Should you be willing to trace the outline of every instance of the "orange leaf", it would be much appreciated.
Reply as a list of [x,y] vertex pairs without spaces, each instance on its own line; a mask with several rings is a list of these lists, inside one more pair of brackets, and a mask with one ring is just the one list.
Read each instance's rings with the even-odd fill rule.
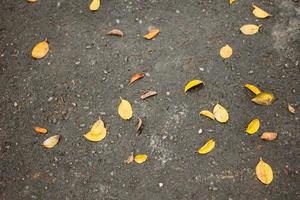
[[267,141],[271,141],[276,139],[278,134],[274,132],[264,132],[261,136],[260,138]]
[[144,35],[144,38],[150,40],[157,36],[159,34],[160,30],[161,29],[156,28],[152,28],[149,32],[148,34]]
[[145,76],[144,73],[135,73],[131,78],[129,84],[131,84],[137,80],[143,78]]
[[45,134],[49,131],[45,128],[39,127],[33,127],[36,132],[37,133],[41,134]]

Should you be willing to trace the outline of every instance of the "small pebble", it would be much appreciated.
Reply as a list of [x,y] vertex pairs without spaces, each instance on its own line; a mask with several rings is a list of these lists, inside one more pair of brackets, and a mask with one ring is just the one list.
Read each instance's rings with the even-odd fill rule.
[[19,106],[18,105],[17,101],[16,103],[15,101],[13,105],[15,106],[13,107],[15,107]]
[[202,132],[204,131],[200,128],[198,132],[200,134],[204,133]]
[[159,183],[159,187],[162,187],[163,185],[163,183]]

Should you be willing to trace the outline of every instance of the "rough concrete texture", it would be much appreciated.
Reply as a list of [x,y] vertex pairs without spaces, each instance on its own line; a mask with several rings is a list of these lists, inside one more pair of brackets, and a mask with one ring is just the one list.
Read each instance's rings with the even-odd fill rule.
[[[226,199],[230,200],[255,199],[299,199],[299,116],[300,4],[298,0],[239,0],[231,6],[224,0],[102,0],[101,10],[93,13],[88,10],[89,1],[50,0],[30,4],[25,1],[1,1],[0,8],[0,94],[0,124],[1,158],[0,195],[2,200],[31,199],[111,199],[163,200],[172,199]],[[269,107],[254,105],[250,100],[253,95],[242,87],[246,83],[251,83],[276,94],[277,101]],[[105,122],[110,134],[103,141],[96,143],[87,142],[82,136],[100,116]],[[211,109],[217,101],[226,107],[231,115],[227,125],[198,116],[201,109]],[[261,157],[273,167],[274,181],[267,186],[256,180],[255,167]],[[129,100],[133,104],[134,118],[129,121],[122,121],[116,111],[120,101],[119,97]],[[50,51],[44,59],[34,61],[31,57],[31,48],[46,37],[50,43]],[[149,159],[143,164],[124,165],[123,161],[132,153],[147,153]],[[242,35],[239,31],[240,26],[249,23],[262,24],[261,32],[252,36]],[[250,136],[243,133],[248,122],[258,116],[261,121],[260,133]],[[194,152],[210,138],[216,139],[216,148],[204,157]],[[191,91],[186,95],[183,91],[184,85],[194,77],[205,80],[205,86]],[[43,140],[54,134],[61,134],[61,141],[54,149],[46,150],[41,145]],[[271,18],[262,20],[255,18],[252,14],[252,2],[273,14]],[[224,62],[219,55],[219,49],[227,43],[233,47],[234,55]],[[152,41],[146,41],[142,37],[150,26],[160,27],[161,33]],[[272,142],[264,142],[259,137],[263,131],[278,131],[279,138]],[[143,118],[145,126],[141,135],[136,138],[135,127],[137,117]],[[135,72],[146,72],[146,77],[129,86],[128,81]],[[106,32],[114,28],[122,29],[125,38],[107,36]],[[144,91],[155,90],[159,94],[144,101],[138,98]],[[37,135],[33,130],[33,125],[48,127],[48,135]],[[287,103],[291,103],[298,112],[293,115],[287,111]]]

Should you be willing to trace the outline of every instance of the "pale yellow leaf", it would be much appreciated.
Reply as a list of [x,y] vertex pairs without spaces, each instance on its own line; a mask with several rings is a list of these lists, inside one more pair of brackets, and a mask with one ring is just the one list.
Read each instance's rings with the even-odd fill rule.
[[203,84],[204,84],[202,80],[192,80],[188,83],[187,83],[184,89],[185,93],[186,92],[192,88],[198,85]]
[[262,140],[271,141],[276,139],[278,134],[274,132],[265,132],[261,135],[260,139],[261,137]]
[[36,132],[37,133],[41,134],[45,134],[49,131],[45,128],[41,127],[34,127],[34,129]]
[[91,129],[91,133],[92,132],[96,134],[98,134],[102,132],[104,127],[104,122],[100,119],[94,123]]
[[266,184],[270,184],[272,182],[273,178],[273,172],[271,166],[262,160],[262,158],[260,158],[260,160],[256,167],[256,173],[257,177],[262,183]]
[[206,154],[213,150],[215,146],[215,141],[212,139],[211,139],[207,141],[206,144],[198,149],[198,153],[201,154]]
[[293,113],[294,115],[296,112],[296,110],[292,105],[288,104],[288,108],[289,112]]
[[260,27],[263,25],[256,26],[258,25],[252,24],[245,24],[247,25],[243,25],[240,29],[241,32],[246,35],[252,35],[258,32]]
[[47,39],[43,41],[36,44],[34,48],[32,50],[32,57],[36,59],[38,59],[42,58],[47,55],[47,54],[49,50],[49,45]]
[[233,4],[236,0],[229,0],[229,4]]
[[265,18],[271,16],[272,16],[272,15],[262,9],[258,7],[253,4],[252,3],[253,9],[254,7],[253,13],[256,17],[261,18]]
[[149,33],[145,35],[144,34],[144,38],[150,40],[157,36],[159,34],[160,30],[161,29],[155,28],[151,28],[153,29],[150,29]]
[[226,59],[232,56],[233,52],[232,48],[227,44],[228,45],[226,45],[220,49],[220,56],[225,59]]
[[113,35],[116,36],[123,37],[124,35],[122,31],[118,29],[114,29],[105,34],[109,35]]
[[245,84],[244,87],[245,87],[251,91],[255,94],[257,95],[257,94],[261,93],[261,90],[255,86],[250,84]]
[[88,140],[93,142],[97,142],[102,140],[106,137],[107,131],[104,125],[104,123],[100,118],[98,121],[94,123],[90,131],[83,136]]
[[207,110],[204,110],[199,113],[199,114],[207,117],[213,120],[215,119],[214,114],[211,112]]
[[215,119],[219,122],[224,123],[228,121],[229,119],[229,115],[227,111],[224,107],[219,104],[216,104],[214,107],[213,112]]
[[134,160],[134,156],[132,152],[129,157],[124,161],[125,164],[129,164],[133,162]]
[[92,0],[90,4],[89,8],[91,11],[95,11],[99,9],[101,2],[100,0]]
[[43,146],[46,148],[52,148],[58,143],[59,139],[59,135],[56,135],[52,136],[47,139],[43,142]]
[[148,156],[145,154],[137,154],[139,155],[135,155],[134,160],[136,163],[141,164],[145,162],[147,160]]
[[248,125],[246,129],[246,133],[251,134],[253,134],[257,132],[260,126],[260,122],[258,118],[257,118],[253,120],[248,124]]
[[121,98],[121,103],[120,103],[118,108],[118,112],[121,118],[125,120],[129,120],[132,117],[133,113],[131,105],[128,101]]
[[260,93],[250,100],[253,102],[260,105],[270,105],[274,102],[275,98],[275,97],[272,93],[266,92],[262,92]]

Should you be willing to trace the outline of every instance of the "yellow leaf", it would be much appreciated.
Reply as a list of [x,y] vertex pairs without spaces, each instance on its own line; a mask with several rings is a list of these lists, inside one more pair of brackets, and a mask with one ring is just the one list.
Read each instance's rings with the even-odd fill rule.
[[256,26],[258,25],[252,24],[245,24],[247,25],[243,25],[240,29],[241,32],[246,35],[252,35],[258,32],[260,27],[263,25]]
[[34,129],[36,132],[37,133],[41,134],[45,134],[49,131],[45,128],[41,127],[34,127]]
[[92,0],[92,2],[90,4],[89,8],[91,11],[95,11],[99,9],[101,3],[100,0]]
[[145,154],[137,154],[139,155],[135,155],[134,160],[135,162],[139,164],[143,163],[147,160],[148,156]]
[[215,119],[219,122],[224,123],[228,121],[229,119],[229,115],[227,111],[224,107],[219,104],[216,104],[213,110],[213,112]]
[[121,98],[121,103],[120,103],[118,108],[118,112],[121,118],[125,120],[129,120],[132,117],[133,113],[131,105],[128,101]]
[[58,143],[59,139],[59,135],[56,135],[52,136],[47,139],[43,142],[43,146],[47,148],[52,148]]
[[104,126],[104,122],[100,119],[94,123],[91,129],[91,132],[95,133],[96,134],[97,134],[103,131]]
[[85,138],[90,141],[97,142],[102,140],[106,137],[107,131],[104,125],[104,123],[100,118],[98,121],[94,123],[90,131],[84,135]]
[[256,17],[261,18],[265,18],[271,16],[272,16],[272,15],[262,9],[258,7],[253,4],[252,3],[253,9],[254,7],[253,13]]
[[260,126],[260,122],[258,118],[257,118],[253,120],[248,124],[246,131],[246,133],[251,134],[253,134],[257,132]]
[[44,41],[40,42],[37,44],[35,46],[32,50],[32,57],[36,59],[39,59],[45,57],[49,50],[49,45],[47,39]]
[[211,112],[207,110],[204,110],[199,113],[199,114],[207,117],[213,120],[215,119],[214,114]]
[[270,105],[274,102],[275,98],[273,94],[268,92],[262,92],[260,93],[250,100],[253,102],[260,105]]
[[149,32],[148,34],[144,35],[144,38],[150,40],[157,36],[159,34],[160,30],[161,29],[156,28],[152,28]]
[[203,84],[204,84],[202,80],[191,80],[190,82],[186,84],[184,91],[186,92],[192,88],[198,85]]
[[213,139],[209,139],[211,140],[208,140],[206,144],[198,149],[198,153],[201,154],[206,154],[213,150],[215,146],[215,141]]
[[232,56],[233,52],[232,48],[227,44],[228,45],[226,45],[220,49],[220,56],[225,59],[226,59]]
[[273,178],[273,174],[271,166],[262,160],[262,158],[260,158],[260,160],[256,167],[256,173],[257,177],[262,183],[266,184],[270,184],[272,182]]
[[229,4],[233,4],[236,0],[229,0]]
[[294,115],[296,113],[296,109],[289,104],[288,103],[288,108],[289,112],[293,113]]
[[251,91],[255,94],[257,95],[257,94],[261,93],[261,90],[255,86],[250,84],[245,84],[244,87],[245,87]]

